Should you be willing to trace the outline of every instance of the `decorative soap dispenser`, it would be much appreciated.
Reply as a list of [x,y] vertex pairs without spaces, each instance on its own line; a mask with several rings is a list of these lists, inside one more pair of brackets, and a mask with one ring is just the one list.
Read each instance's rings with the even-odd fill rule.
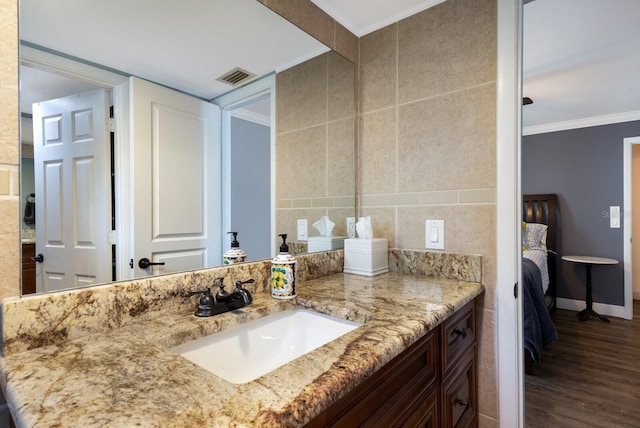
[[278,255],[272,260],[271,277],[271,294],[273,298],[285,300],[297,297],[295,271],[296,258],[289,254],[289,250],[286,242],[287,234],[279,234],[283,241]]
[[229,234],[233,234],[233,239],[231,243],[231,248],[223,254],[223,265],[230,265],[245,262],[247,255],[245,251],[239,248],[239,243],[237,240],[237,236],[238,232],[226,232]]

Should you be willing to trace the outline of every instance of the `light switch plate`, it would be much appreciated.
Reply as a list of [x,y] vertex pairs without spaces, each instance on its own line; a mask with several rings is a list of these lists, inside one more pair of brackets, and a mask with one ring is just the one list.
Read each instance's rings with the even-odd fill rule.
[[300,241],[307,241],[308,239],[308,220],[306,219],[297,219],[297,240]]
[[609,219],[610,217],[610,228],[620,228],[620,207],[618,206],[610,206]]
[[444,250],[444,220],[425,220],[425,247],[428,249],[433,249]]

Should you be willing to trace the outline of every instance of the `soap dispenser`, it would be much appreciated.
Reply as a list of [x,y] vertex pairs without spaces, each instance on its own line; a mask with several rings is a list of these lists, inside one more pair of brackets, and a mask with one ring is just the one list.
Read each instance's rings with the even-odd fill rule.
[[226,232],[233,235],[233,239],[231,243],[231,248],[223,254],[223,265],[230,265],[245,262],[247,255],[245,251],[239,248],[239,243],[237,239],[238,232]]
[[280,234],[282,241],[279,254],[272,260],[271,275],[271,294],[273,298],[285,300],[292,299],[297,296],[295,273],[296,258],[289,254],[289,250],[286,242],[287,234]]

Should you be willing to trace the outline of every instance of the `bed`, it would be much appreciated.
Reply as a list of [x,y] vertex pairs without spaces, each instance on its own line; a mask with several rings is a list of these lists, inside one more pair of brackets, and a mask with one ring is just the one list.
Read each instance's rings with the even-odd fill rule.
[[523,240],[522,264],[525,365],[526,373],[531,374],[533,369],[533,363],[538,362],[544,347],[557,339],[557,334],[549,313],[556,305],[557,211],[557,194],[552,194],[523,195],[523,221],[522,226]]

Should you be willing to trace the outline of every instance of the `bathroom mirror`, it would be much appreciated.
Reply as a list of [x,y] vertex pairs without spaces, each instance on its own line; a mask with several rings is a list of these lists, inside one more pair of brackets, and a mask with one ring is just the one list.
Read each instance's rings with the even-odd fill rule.
[[[196,96],[204,100],[210,100],[235,89],[229,85],[216,82],[217,73],[203,65],[197,70],[202,74],[185,83],[180,79],[195,69],[184,64],[200,63],[202,58],[232,58],[229,67],[244,64],[243,55],[251,57],[253,65],[242,67],[259,77],[275,73],[277,91],[274,103],[276,107],[272,168],[276,171],[274,180],[275,196],[272,201],[276,218],[274,222],[277,233],[287,233],[293,248],[304,252],[305,244],[297,245],[297,218],[308,219],[309,235],[314,235],[311,224],[325,214],[336,221],[336,234],[344,233],[345,217],[354,215],[355,171],[355,132],[354,65],[326,47],[318,48],[318,41],[308,45],[296,39],[310,38],[305,34],[292,38],[291,34],[301,31],[288,22],[289,29],[281,29],[269,23],[269,33],[281,33],[286,40],[286,49],[268,50],[264,40],[254,35],[244,42],[258,44],[258,51],[246,52],[232,45],[235,41],[246,39],[245,26],[251,27],[250,8],[263,15],[265,10],[279,20],[284,20],[255,0],[191,0],[177,3],[175,11],[163,9],[160,15],[154,15],[156,3],[146,1],[136,2],[134,7],[128,2],[119,7],[117,2],[92,2],[95,22],[74,27],[73,31],[55,24],[52,31],[64,33],[62,37],[43,36],[43,40],[60,40],[60,44],[47,46],[42,40],[29,40],[23,29],[38,26],[42,32],[42,23],[28,22],[29,13],[20,12],[21,49],[34,49],[49,54],[53,53],[67,60],[71,57],[83,64],[97,65],[112,73],[139,76]],[[88,42],[91,38],[87,32],[94,28],[128,35],[128,40],[144,39],[148,46],[167,54],[162,64],[146,72],[115,65],[108,56],[98,58]],[[242,16],[241,20],[224,17],[237,34],[224,37],[227,50],[198,46],[194,41],[209,37],[204,29],[215,25],[212,14],[219,13],[218,4],[231,3]],[[28,164],[33,155],[33,147],[23,137],[21,175],[21,203],[25,204],[27,193],[36,185],[25,177],[33,175],[33,167]],[[158,42],[155,35],[141,30],[142,25],[135,28],[126,27],[125,23],[150,21],[185,55],[178,60],[170,58],[167,42]],[[66,0],[46,3],[52,9],[43,14],[51,21],[84,3]],[[29,259],[39,253],[34,247],[32,255],[24,252],[32,241],[27,233],[23,233],[23,286],[30,269]],[[87,53],[69,52],[64,45],[64,39],[78,38],[82,34]],[[140,58],[127,58],[128,62],[147,71],[149,59],[158,52],[136,52]],[[127,19],[103,20],[107,13],[103,7],[114,7],[122,13],[126,10]],[[219,230],[218,252],[224,252],[229,242],[223,230]],[[154,16],[173,17],[175,26],[155,20]],[[256,217],[261,214],[246,200],[244,209]],[[42,4],[32,0],[21,0],[21,8],[28,4],[41,9]],[[24,224],[25,205],[20,212],[24,231],[39,225]],[[37,74],[46,71],[36,65],[22,72]],[[298,48],[293,64],[290,56],[282,54]],[[208,262],[206,266],[221,265],[221,257]],[[162,77],[165,70],[170,77],[173,68],[173,82]],[[241,244],[252,238],[240,234]],[[163,268],[153,269],[149,273],[162,274]],[[47,99],[60,97],[48,88],[52,95]],[[246,119],[241,115],[233,121]],[[87,281],[86,286],[98,284]],[[108,266],[115,274],[116,267]],[[28,123],[28,112],[24,123]]]

